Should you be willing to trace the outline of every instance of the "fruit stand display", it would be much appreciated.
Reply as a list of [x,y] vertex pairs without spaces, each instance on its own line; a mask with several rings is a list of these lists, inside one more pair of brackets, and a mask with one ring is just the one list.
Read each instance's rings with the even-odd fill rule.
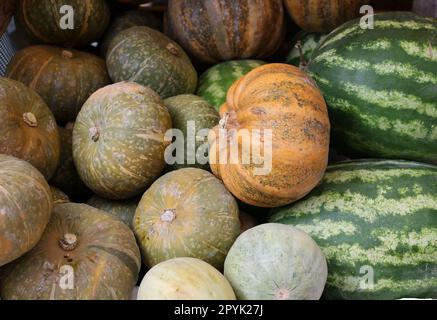
[[[0,298],[4,300],[287,300],[437,298],[437,25],[435,1],[345,0],[296,1],[292,0],[70,0],[67,5],[51,0],[1,1],[0,6],[0,62],[6,64],[0,82]],[[11,51],[1,43],[7,40],[17,52],[10,60]]]

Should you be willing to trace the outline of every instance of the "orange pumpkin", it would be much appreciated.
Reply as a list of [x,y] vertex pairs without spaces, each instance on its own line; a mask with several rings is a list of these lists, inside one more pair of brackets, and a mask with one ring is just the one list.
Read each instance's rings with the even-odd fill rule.
[[[328,159],[330,126],[326,104],[318,88],[312,79],[296,67],[283,64],[268,64],[255,69],[233,84],[228,92],[226,104],[221,108],[222,122],[210,132],[210,163],[213,173],[222,179],[227,188],[239,199],[249,204],[262,207],[276,207],[291,203],[303,197],[315,187],[321,179],[327,166]],[[245,147],[244,140],[248,133],[252,137],[249,148]],[[250,162],[241,153],[250,149]],[[271,149],[267,143],[269,140],[266,129],[271,130]],[[257,156],[253,148],[265,151]],[[238,159],[234,154],[238,149]],[[258,129],[260,137],[255,136]],[[271,166],[267,160],[271,158]]]

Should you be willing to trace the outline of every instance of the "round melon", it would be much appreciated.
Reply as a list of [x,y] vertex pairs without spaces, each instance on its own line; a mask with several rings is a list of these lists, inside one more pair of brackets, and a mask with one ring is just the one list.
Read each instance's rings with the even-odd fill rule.
[[53,204],[53,200],[49,186],[40,172],[28,163],[24,161],[11,156],[0,154],[0,267],[19,257],[34,247],[41,237],[51,215]]
[[191,257],[203,260],[215,267],[221,269],[227,253],[240,232],[240,227],[237,202],[226,189],[221,181],[208,172],[197,168],[185,168],[168,173],[156,181],[144,194],[136,211],[134,219],[134,230],[143,253],[143,260],[146,265],[151,267],[163,261],[177,257]]
[[173,148],[169,148],[166,154],[166,160],[167,164],[171,164],[171,169],[177,169],[187,167],[196,167],[207,170],[209,169],[208,158],[208,136],[209,130],[217,125],[220,121],[220,117],[217,111],[207,102],[203,98],[189,94],[180,95],[166,99],[164,103],[170,113],[172,120],[174,133],[173,134]]
[[48,179],[53,175],[58,165],[60,154],[60,147],[59,134],[54,116],[40,96],[31,89],[20,82],[10,79],[0,77],[0,154],[8,154],[27,161],[39,170]]
[[63,1],[41,0],[26,0],[24,1],[19,1],[19,6],[17,12],[17,17],[29,36],[41,43],[54,44],[67,47],[86,46],[99,39],[105,30],[110,20],[110,13],[109,8],[105,0],[73,0]]
[[88,53],[74,50],[68,50],[58,47],[42,45],[38,45],[25,48],[18,52],[11,61],[8,66],[7,77],[20,81],[36,91],[44,100],[52,111],[58,123],[64,124],[70,121],[74,121],[80,109],[89,96],[98,89],[110,83],[109,77],[104,60],[98,57]]
[[144,277],[139,288],[138,295],[138,300],[236,300],[235,295],[231,286],[224,276],[216,269],[202,260],[191,258],[184,257],[172,259],[162,262],[151,269]]
[[127,29],[117,34],[111,42],[106,56],[107,66],[111,79],[115,82],[127,80],[135,82],[149,87],[158,93],[162,98],[166,98],[185,93],[194,93],[197,85],[197,73],[187,55],[179,45],[160,32],[145,26],[139,26]]
[[2,281],[0,285],[0,295],[7,300],[128,300],[136,283],[141,263],[139,250],[132,232],[125,224],[104,212],[83,204],[67,203],[55,205],[52,217],[43,236],[37,246],[27,254],[13,263],[5,267],[2,274]]
[[315,300],[321,297],[327,277],[327,265],[325,257],[320,249],[311,237],[304,232],[291,226],[270,223],[261,225],[253,228],[240,235],[230,250],[226,259],[224,267],[224,275],[230,282],[239,300]]
[[218,111],[222,104],[226,103],[226,97],[228,89],[230,88],[235,81],[242,77],[255,68],[265,64],[265,62],[258,60],[235,60],[231,61],[228,61],[217,64],[205,71],[199,78],[199,85],[196,94],[202,97],[213,106]]
[[102,197],[110,199],[129,199],[143,192],[159,175],[165,166],[164,157],[164,151],[168,143],[164,138],[165,132],[171,128],[171,118],[161,99],[153,90],[131,82],[121,82],[101,89],[94,93],[85,104],[79,114],[73,130],[73,156],[76,167],[81,178],[89,188]]
[[102,198],[94,194],[86,203],[91,206],[106,212],[118,218],[122,221],[127,225],[132,228],[133,224],[133,219],[135,212],[141,198],[137,197],[132,199],[122,200],[110,200]]

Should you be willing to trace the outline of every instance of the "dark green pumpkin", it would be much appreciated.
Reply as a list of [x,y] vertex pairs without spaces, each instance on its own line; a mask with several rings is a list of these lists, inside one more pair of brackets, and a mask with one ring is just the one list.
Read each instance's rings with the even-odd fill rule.
[[118,218],[122,221],[127,225],[132,228],[133,222],[133,218],[135,214],[136,209],[141,199],[138,196],[132,199],[122,200],[110,200],[102,198],[96,195],[95,195],[88,200],[87,204],[91,206],[106,212]]
[[[180,95],[166,99],[164,103],[168,110],[172,118],[173,128],[180,131],[174,132],[176,139],[173,144],[176,156],[175,163],[168,161],[175,156],[172,154],[173,148],[169,148],[166,157],[167,163],[171,165],[171,169],[178,169],[186,167],[196,167],[209,170],[208,157],[208,136],[209,130],[217,125],[220,121],[220,117],[217,111],[207,102],[203,98],[189,94],[185,95]],[[205,161],[198,161],[196,154]]]
[[111,199],[129,199],[143,192],[159,175],[165,166],[164,157],[164,151],[169,143],[164,140],[164,133],[171,128],[171,118],[160,97],[151,89],[132,82],[121,82],[101,89],[94,93],[85,104],[79,114],[73,130],[73,156],[76,167],[82,180],[91,189],[100,196]]
[[49,186],[42,175],[32,166],[28,163],[24,161],[11,156],[0,154],[0,267],[19,257],[31,249],[39,240],[49,220],[52,211],[53,203],[52,197]]
[[74,121],[80,109],[89,96],[98,89],[110,83],[109,77],[104,60],[91,54],[74,50],[66,50],[58,47],[41,45],[26,48],[18,52],[8,65],[7,76],[25,84],[39,93],[52,111],[58,123],[64,124],[69,121]]
[[156,15],[150,12],[143,11],[137,10],[130,10],[120,14],[113,19],[105,34],[101,43],[101,52],[103,56],[106,56],[106,53],[110,44],[110,43],[117,34],[122,31],[135,26],[147,26],[154,29],[161,31],[163,27],[161,19]]
[[[21,0],[18,8],[17,15],[21,25],[23,25],[30,36],[41,43],[53,44],[70,47],[79,46],[86,46],[99,39],[105,30],[109,22],[110,16],[109,8],[105,0],[65,0],[61,1],[45,0]],[[71,6],[73,10],[73,17],[74,24],[73,29],[63,28],[62,24],[66,22],[65,17],[68,17],[69,11],[61,13],[61,8],[65,5]]]
[[108,70],[111,78],[114,82],[129,80],[149,87],[158,93],[162,98],[166,98],[177,95],[187,93],[194,93],[197,85],[197,73],[187,55],[179,45],[160,32],[144,26],[130,28],[121,32],[112,40],[108,50],[106,58]]
[[59,131],[61,144],[61,149],[59,165],[55,173],[50,181],[51,184],[57,187],[74,199],[81,200],[90,196],[92,192],[82,181],[76,169],[73,158],[72,145],[72,136],[73,132],[72,128],[68,128],[58,127]]
[[[128,300],[136,283],[141,263],[139,250],[132,232],[125,224],[104,212],[84,204],[66,203],[55,205],[52,217],[41,239],[35,248],[21,258],[7,266],[3,272],[0,287],[0,293],[3,299],[12,300]],[[74,274],[74,279],[67,277]]]
[[40,96],[31,89],[20,82],[10,79],[0,77],[0,154],[8,154],[27,161],[43,173],[46,179],[49,179],[53,174],[58,164],[60,152],[60,148],[59,135],[55,119],[52,113]]

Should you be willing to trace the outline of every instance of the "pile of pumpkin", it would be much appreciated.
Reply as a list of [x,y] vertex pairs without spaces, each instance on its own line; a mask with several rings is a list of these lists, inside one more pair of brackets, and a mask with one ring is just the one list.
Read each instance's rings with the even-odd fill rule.
[[[320,299],[326,286],[325,297],[364,298],[375,296],[345,291],[334,281],[342,256],[332,260],[323,245],[329,237],[315,227],[315,241],[289,217],[307,214],[308,220],[331,203],[319,207],[306,196],[315,188],[317,193],[330,192],[331,183],[349,180],[348,174],[323,179],[328,164],[331,126],[317,75],[307,75],[306,47],[299,43],[288,56],[301,68],[288,64],[246,59],[252,58],[275,62],[286,61],[278,57],[284,42],[287,11],[299,27],[308,32],[327,32],[358,15],[360,6],[370,1],[320,1],[316,2],[271,0],[267,1],[169,0],[165,28],[156,13],[133,10],[110,14],[109,6],[123,5],[107,0],[72,0],[75,28],[60,28],[58,2],[46,0],[19,1],[15,18],[18,30],[30,45],[18,52],[9,65],[7,77],[0,78],[0,294],[2,299],[130,299],[137,284],[138,299]],[[170,128],[179,129],[188,137],[190,120],[199,128],[210,128],[209,137],[203,136],[194,141],[196,148],[213,158],[224,149],[213,134],[226,128],[232,142],[232,131],[272,129],[271,162],[271,171],[257,176],[254,164],[232,163],[187,163],[196,156],[185,151],[182,163],[166,163],[169,141],[165,136]],[[411,173],[418,168],[432,178],[423,187],[435,192],[430,205],[422,208],[426,214],[434,253],[436,230],[436,169],[433,165],[393,162],[391,166],[408,167]],[[351,165],[361,170],[353,181],[364,194],[372,181],[358,175],[382,164],[362,161]],[[436,134],[428,146],[428,159],[403,156],[409,160],[436,161]],[[341,222],[333,218],[327,232],[342,232]],[[429,285],[410,294],[431,294],[434,283],[431,279]],[[345,140],[346,149],[364,137],[357,135]],[[423,113],[436,115],[435,99]],[[256,226],[258,222],[267,222],[270,207],[276,215],[269,222]],[[395,298],[400,291],[394,287],[385,297]],[[364,156],[382,156],[371,152],[370,142]],[[135,5],[143,1],[118,1],[124,5]],[[348,125],[362,128],[354,117]],[[436,34],[436,21],[426,18],[435,28],[429,32]],[[347,271],[355,268],[345,256]],[[435,256],[428,264],[433,269],[437,264]],[[404,156],[410,152],[400,142]],[[394,151],[386,157],[398,158]],[[426,125],[435,129],[435,121]],[[417,154],[424,155],[419,144]],[[205,71],[198,80],[198,70]],[[230,156],[232,146],[224,151]],[[429,66],[437,66],[434,58]]]

